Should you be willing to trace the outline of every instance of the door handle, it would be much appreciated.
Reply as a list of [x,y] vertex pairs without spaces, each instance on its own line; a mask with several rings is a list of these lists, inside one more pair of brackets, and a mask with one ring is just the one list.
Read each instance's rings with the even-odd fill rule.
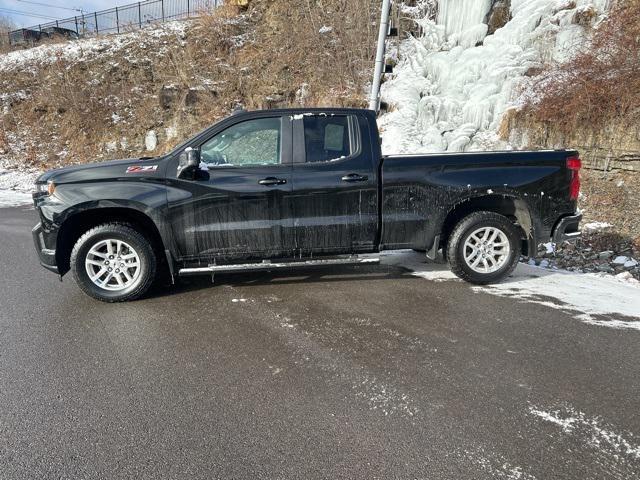
[[287,179],[280,179],[273,177],[269,177],[259,181],[259,184],[265,186],[270,186],[283,185],[287,183]]
[[343,176],[342,179],[343,182],[354,183],[359,182],[363,182],[368,181],[368,176],[365,176],[357,174],[348,174],[350,175]]

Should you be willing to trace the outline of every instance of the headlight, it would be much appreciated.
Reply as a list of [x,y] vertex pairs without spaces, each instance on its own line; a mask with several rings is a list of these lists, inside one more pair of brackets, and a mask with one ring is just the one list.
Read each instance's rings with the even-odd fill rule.
[[40,183],[36,184],[36,194],[41,195],[47,195],[52,196],[55,191],[55,185],[52,181],[47,183]]

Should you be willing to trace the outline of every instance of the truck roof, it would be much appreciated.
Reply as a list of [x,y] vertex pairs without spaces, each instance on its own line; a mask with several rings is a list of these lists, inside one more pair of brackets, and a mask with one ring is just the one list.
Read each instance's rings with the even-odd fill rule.
[[277,114],[281,115],[283,114],[328,113],[349,113],[353,114],[358,113],[372,112],[371,110],[343,107],[330,107],[324,108],[314,107],[312,108],[293,108],[271,109],[247,110],[239,110],[234,112],[234,116],[243,115],[268,114]]

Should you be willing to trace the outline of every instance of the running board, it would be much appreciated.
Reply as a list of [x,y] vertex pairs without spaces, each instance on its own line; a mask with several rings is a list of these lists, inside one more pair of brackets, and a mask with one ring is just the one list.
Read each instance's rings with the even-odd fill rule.
[[317,260],[282,262],[275,263],[266,261],[260,263],[221,265],[211,265],[207,267],[197,268],[186,268],[179,271],[179,276],[189,276],[208,275],[218,273],[249,272],[265,271],[289,269],[328,266],[361,265],[376,265],[380,264],[380,258],[369,258],[349,257],[347,258]]

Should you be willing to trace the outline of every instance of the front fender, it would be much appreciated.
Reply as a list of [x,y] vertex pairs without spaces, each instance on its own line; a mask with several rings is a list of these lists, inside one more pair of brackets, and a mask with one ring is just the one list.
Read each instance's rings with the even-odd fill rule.
[[48,249],[55,249],[57,263],[61,273],[68,271],[68,259],[72,246],[80,233],[98,224],[114,220],[128,220],[141,226],[142,233],[147,233],[153,238],[159,237],[163,251],[172,249],[174,243],[167,219],[167,206],[166,188],[163,184],[150,182],[137,183],[125,182],[104,182],[106,183],[79,185],[58,185],[54,195],[36,200],[41,222],[41,228]]
[[108,208],[122,208],[135,210],[146,215],[151,218],[162,233],[161,228],[165,222],[167,200],[166,185],[153,182],[132,182],[114,181],[106,182],[79,184],[68,184],[56,185],[55,195],[37,200],[36,205],[40,213],[43,224],[49,227],[60,227],[70,218],[84,211]]

